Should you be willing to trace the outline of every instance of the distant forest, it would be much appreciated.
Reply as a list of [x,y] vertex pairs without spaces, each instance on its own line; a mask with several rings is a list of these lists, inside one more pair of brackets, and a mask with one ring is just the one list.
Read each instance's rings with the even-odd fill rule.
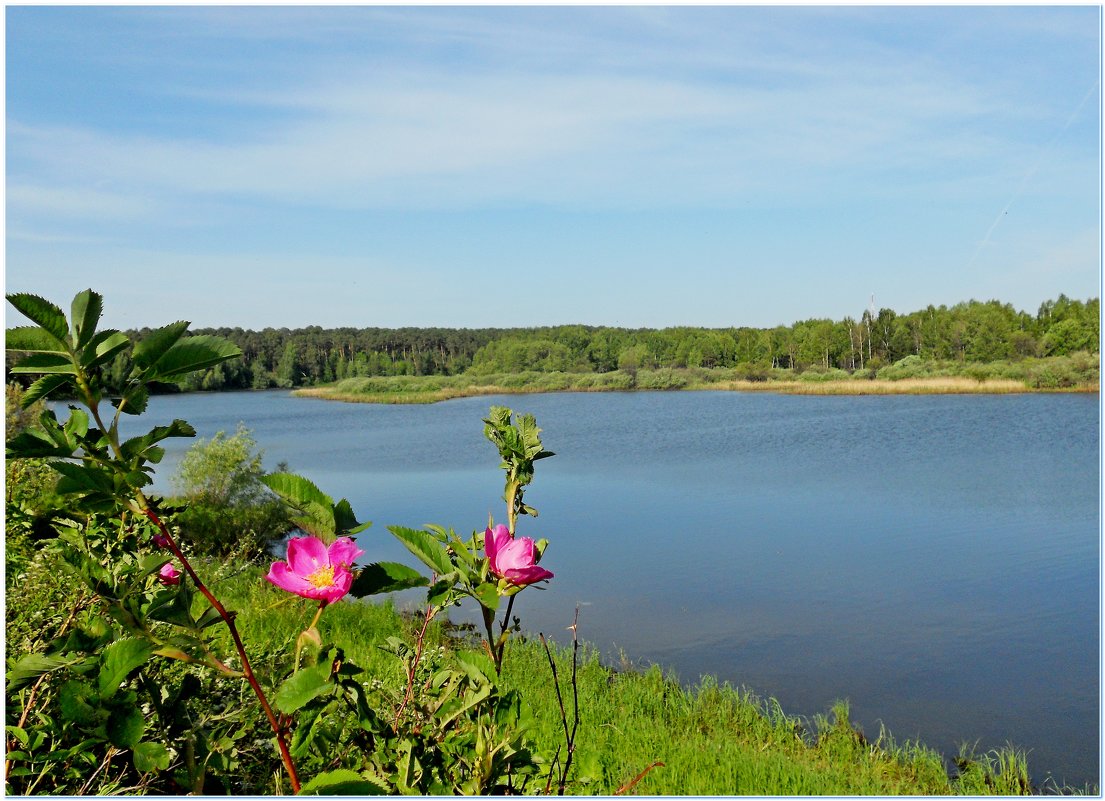
[[[244,357],[194,376],[183,388],[187,391],[312,386],[352,377],[547,372],[602,372],[670,367],[730,368],[740,366],[769,368],[876,370],[907,357],[972,362],[988,362],[1099,351],[1099,298],[1083,302],[1062,296],[1042,304],[1034,316],[997,301],[972,301],[901,314],[886,308],[841,320],[811,319],[776,327],[630,329],[579,325],[509,329],[405,328],[320,328],[246,330],[239,328],[195,329],[193,333],[218,334],[240,346]],[[123,374],[123,364],[117,364],[103,377],[110,388],[113,373]],[[126,332],[138,339],[149,331]]]

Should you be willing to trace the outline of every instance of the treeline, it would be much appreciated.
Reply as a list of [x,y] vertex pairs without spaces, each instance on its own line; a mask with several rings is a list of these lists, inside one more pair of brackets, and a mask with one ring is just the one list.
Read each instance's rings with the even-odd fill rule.
[[[1099,351],[1099,298],[1083,302],[1062,296],[1042,303],[1034,316],[997,301],[960,303],[901,314],[886,308],[841,320],[811,319],[772,328],[735,327],[720,329],[689,327],[634,329],[576,325],[504,329],[403,328],[321,328],[245,330],[240,328],[199,329],[195,332],[221,335],[241,347],[243,357],[190,377],[185,390],[209,390],[312,386],[357,377],[482,375],[525,372],[601,373],[669,368],[784,368],[800,372],[809,368],[876,371],[911,355],[922,359],[981,363]],[[127,370],[125,362],[117,362],[103,376],[109,386]],[[127,332],[139,338],[148,331]]]

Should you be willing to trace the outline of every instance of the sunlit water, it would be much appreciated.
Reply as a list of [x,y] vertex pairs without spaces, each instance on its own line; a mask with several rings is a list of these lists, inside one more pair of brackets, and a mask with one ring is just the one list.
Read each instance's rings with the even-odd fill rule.
[[[1033,777],[1077,785],[1099,781],[1099,426],[1098,395],[807,397],[713,392],[560,394],[462,399],[428,406],[376,406],[292,398],[286,391],[156,397],[142,421],[146,427],[181,416],[204,438],[244,421],[264,450],[267,468],[284,461],[335,497],[348,497],[359,517],[376,522],[359,540],[369,559],[413,562],[384,526],[442,523],[466,535],[485,524],[489,512],[503,520],[502,481],[495,450],[483,437],[481,419],[495,402],[535,414],[553,458],[538,462],[536,479],[526,498],[541,514],[520,524],[519,533],[551,540],[543,565],[557,574],[545,592],[527,591],[515,606],[525,628],[565,642],[577,603],[582,636],[615,662],[621,651],[636,664],[660,663],[690,684],[703,672],[777,699],[790,714],[822,714],[836,698],[850,699],[854,720],[875,737],[883,723],[899,742],[914,738],[953,756],[964,741],[986,750],[1009,742],[1028,750]],[[172,449],[158,475],[163,490],[186,443]]]

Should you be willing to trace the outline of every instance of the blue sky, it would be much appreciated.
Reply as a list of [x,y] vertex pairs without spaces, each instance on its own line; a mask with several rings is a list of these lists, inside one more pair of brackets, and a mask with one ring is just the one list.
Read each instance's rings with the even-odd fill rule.
[[932,304],[996,298],[1032,312],[1048,297],[1097,297],[1100,283],[1100,21],[1097,7],[515,7],[13,7],[6,8],[6,291],[31,291],[63,304],[88,285],[105,294],[107,324],[128,329],[188,318],[196,326],[519,326],[576,323],[630,326],[770,326],[813,317],[859,316],[870,300],[903,313]]

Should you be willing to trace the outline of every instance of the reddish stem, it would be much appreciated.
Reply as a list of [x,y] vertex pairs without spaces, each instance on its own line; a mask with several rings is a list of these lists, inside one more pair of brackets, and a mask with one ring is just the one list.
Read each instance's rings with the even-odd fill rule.
[[153,510],[146,507],[142,511],[158,528],[169,544],[169,550],[178,558],[198,589],[224,620],[229,630],[242,663],[244,674],[260,703],[276,736],[279,749],[294,793],[299,793],[300,784],[285,736],[286,727],[279,722],[253,672],[232,616],[199,578],[189,562],[184,556],[168,528]]

